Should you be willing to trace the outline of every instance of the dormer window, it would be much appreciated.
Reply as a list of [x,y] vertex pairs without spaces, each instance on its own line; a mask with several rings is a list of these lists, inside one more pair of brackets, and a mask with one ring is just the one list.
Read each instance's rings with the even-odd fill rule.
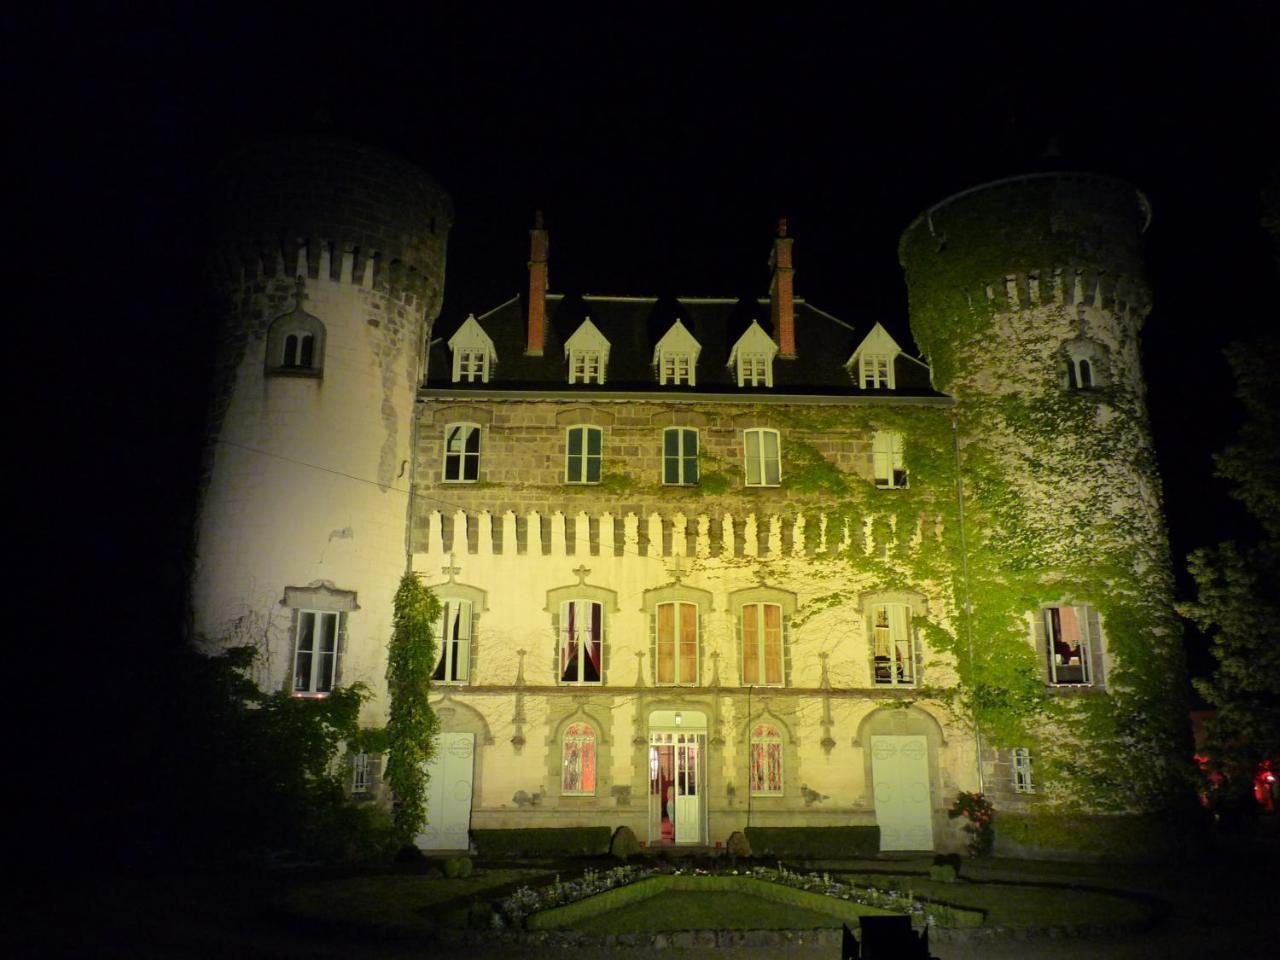
[[893,389],[893,370],[891,357],[881,354],[863,354],[859,360],[859,381],[862,389]]
[[656,345],[653,358],[653,363],[657,369],[659,385],[696,385],[696,366],[701,346],[679,319],[672,326]]
[[610,344],[591,320],[587,317],[578,328],[565,342],[565,353],[568,363],[568,383],[603,384],[605,380]]
[[[860,390],[896,390],[895,365],[901,349],[880,323],[876,323],[860,343],[846,363],[846,367],[850,369],[851,376],[855,376]],[[856,364],[856,375],[853,370]]]
[[773,387],[773,361],[779,348],[755,320],[737,341],[731,351],[728,365],[736,367],[737,386],[742,387]]
[[452,382],[489,382],[492,367],[497,358],[493,342],[473,315],[469,315],[464,322],[447,342],[453,358]]

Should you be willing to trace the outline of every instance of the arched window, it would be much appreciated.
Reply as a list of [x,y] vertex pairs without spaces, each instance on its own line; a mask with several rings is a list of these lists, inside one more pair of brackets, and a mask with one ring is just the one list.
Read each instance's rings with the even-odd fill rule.
[[783,791],[782,764],[782,739],[776,726],[768,723],[762,723],[754,726],[751,733],[750,754],[750,791],[753,796],[768,795],[781,795]]
[[561,603],[560,624],[560,681],[567,683],[600,683],[602,676],[602,660],[604,636],[603,604],[589,600],[572,600]]
[[562,741],[562,765],[563,769],[561,789],[562,795],[590,796],[595,794],[596,784],[596,736],[592,727],[584,722],[573,722],[566,728]]
[[283,355],[281,359],[281,367],[288,369],[299,369],[308,370],[312,368],[314,355],[314,337],[311,333],[299,332],[292,332],[285,337]]
[[1061,353],[1066,369],[1066,386],[1074,390],[1088,390],[1105,386],[1108,379],[1108,349],[1105,345],[1081,336],[1068,341],[1063,345]]
[[319,319],[298,308],[273,320],[267,332],[266,372],[270,374],[299,377],[320,377],[324,363],[324,348],[325,328]]

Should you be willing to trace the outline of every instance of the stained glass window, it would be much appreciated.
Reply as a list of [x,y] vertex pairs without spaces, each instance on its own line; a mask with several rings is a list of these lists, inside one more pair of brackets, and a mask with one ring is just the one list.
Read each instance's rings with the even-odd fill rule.
[[782,771],[782,742],[778,729],[770,724],[758,724],[752,729],[750,749],[750,790],[753,795],[781,794],[783,790]]
[[593,729],[588,723],[576,722],[569,725],[564,734],[563,741],[563,762],[562,795],[594,795],[596,783],[596,737]]

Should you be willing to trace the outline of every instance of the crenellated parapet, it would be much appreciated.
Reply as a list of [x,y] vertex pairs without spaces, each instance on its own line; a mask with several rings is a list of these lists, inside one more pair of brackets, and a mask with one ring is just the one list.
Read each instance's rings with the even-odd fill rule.
[[941,515],[920,513],[908,524],[894,514],[868,513],[861,516],[836,516],[825,513],[763,514],[751,513],[647,514],[579,513],[502,512],[456,510],[452,512],[431,511],[413,553],[430,557],[516,555],[555,557],[616,556],[780,560],[786,558],[834,558],[852,551],[866,555],[911,554],[928,540],[941,544],[945,529]]

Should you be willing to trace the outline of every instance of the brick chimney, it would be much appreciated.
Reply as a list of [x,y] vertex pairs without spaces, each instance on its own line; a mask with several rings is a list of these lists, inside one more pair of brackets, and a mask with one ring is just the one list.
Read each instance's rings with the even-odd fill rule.
[[770,266],[773,270],[770,288],[771,317],[774,334],[779,347],[779,356],[785,358],[796,357],[792,253],[793,238],[787,237],[787,220],[780,217],[770,259]]
[[542,210],[535,213],[535,226],[530,232],[531,242],[529,267],[529,281],[526,355],[541,356],[545,345],[546,323],[546,296],[548,285],[548,267],[549,237],[544,225]]

